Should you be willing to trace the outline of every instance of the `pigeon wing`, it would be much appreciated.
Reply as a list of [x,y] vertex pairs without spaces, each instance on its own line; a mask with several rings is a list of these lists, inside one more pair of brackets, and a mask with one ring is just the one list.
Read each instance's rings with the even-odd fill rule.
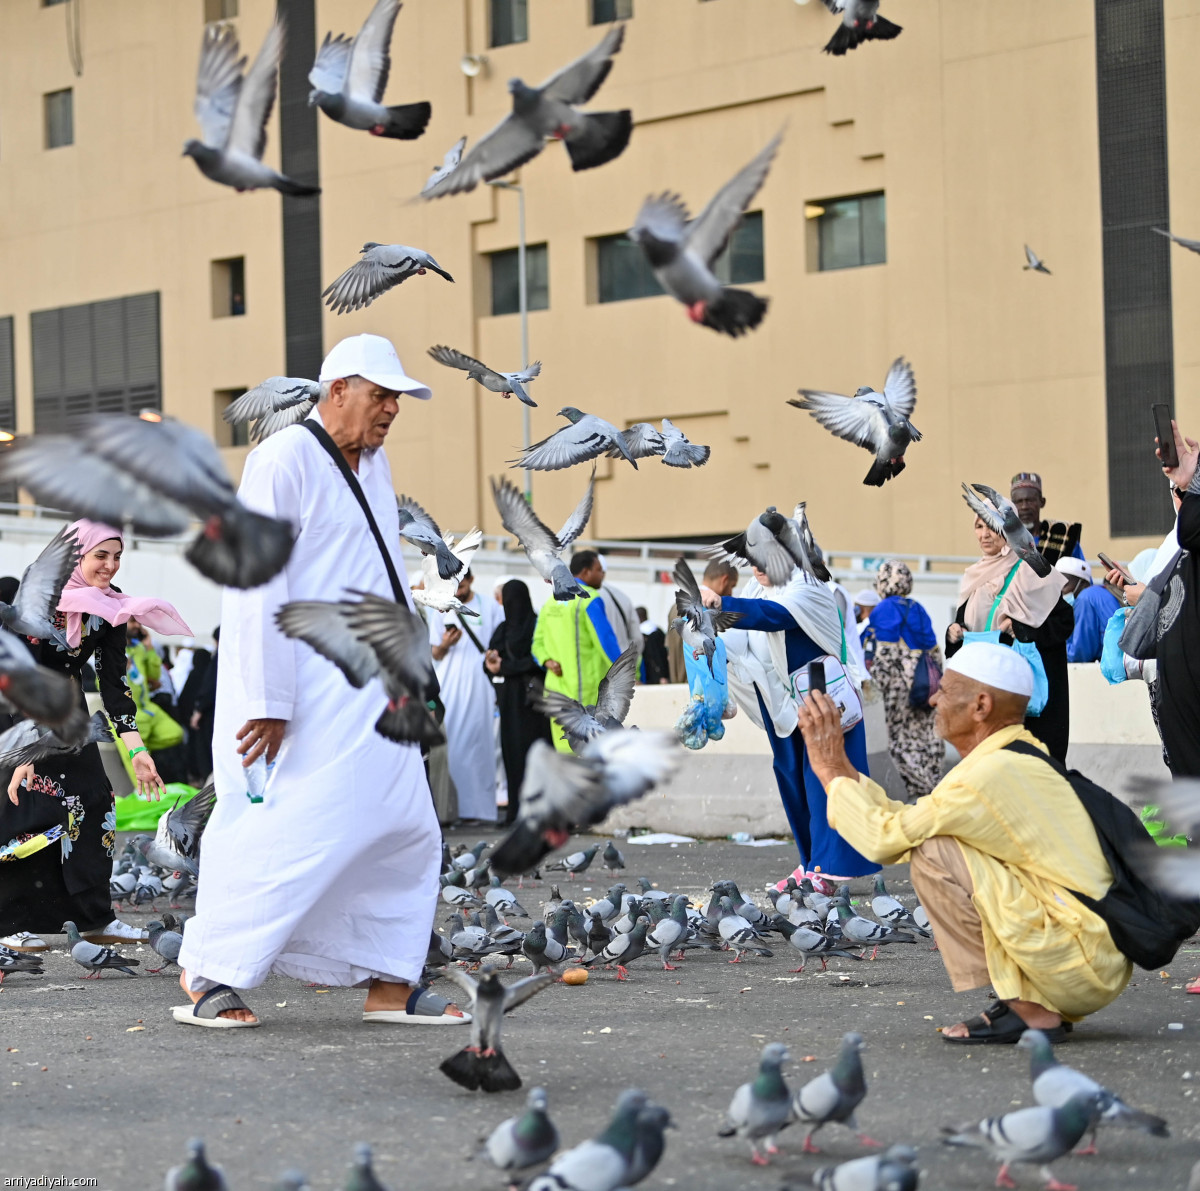
[[63,527],[25,570],[12,605],[23,618],[34,620],[49,620],[57,609],[62,592],[80,557],[79,543],[73,530]]
[[278,69],[284,46],[284,25],[278,16],[268,31],[258,54],[245,77],[237,99],[226,147],[228,151],[244,153],[258,160],[262,156],[267,140],[266,125],[275,102]]
[[534,701],[537,708],[545,715],[558,721],[569,743],[588,740],[603,729],[592,714],[575,700],[560,692],[545,691],[541,698]]
[[745,567],[750,565],[746,552],[746,536],[744,532],[723,541],[711,545],[705,548],[704,554],[708,557],[721,561],[728,561],[738,566]]
[[354,633],[374,651],[384,669],[405,683],[420,689],[433,677],[433,667],[426,626],[422,618],[406,605],[370,593],[355,591],[363,599],[347,614],[347,622]]
[[520,491],[506,480],[492,479],[491,483],[494,501],[505,529],[517,537],[521,545],[526,551],[535,553],[541,551],[557,555],[561,547],[554,535],[540,520]]
[[511,379],[523,383],[528,383],[540,375],[542,365],[540,360],[534,362],[526,368],[520,371],[506,374],[501,374]]
[[[633,424],[623,432],[623,438],[629,454],[635,459],[664,454],[666,447],[666,442],[662,433],[650,423],[643,422]],[[606,453],[609,458],[620,458],[624,457],[619,449],[615,446]]]
[[199,857],[201,837],[216,804],[215,786],[211,782],[189,800],[176,804],[166,817],[168,835],[181,855],[194,860]]
[[229,404],[222,413],[222,419],[228,423],[243,423],[261,419],[272,413],[293,408],[316,399],[319,391],[319,384],[305,379],[278,376],[269,378],[245,392]]
[[352,604],[321,601],[293,601],[282,606],[275,615],[276,623],[285,636],[303,641],[338,667],[353,687],[361,688],[380,673],[380,664],[375,652],[352,631],[347,614],[354,608]]
[[544,141],[535,128],[511,113],[476,143],[455,168],[444,176],[428,183],[421,193],[421,198],[430,199],[473,190],[480,182],[505,175],[539,154],[544,146]]
[[252,434],[256,441],[261,441],[275,433],[307,418],[317,403],[314,398],[297,405],[268,414],[254,422]]
[[869,400],[827,392],[801,389],[802,400],[790,399],[789,404],[809,412],[824,427],[838,437],[860,446],[874,449],[877,441],[883,441],[887,434],[887,421],[879,405]]
[[780,588],[787,585],[797,563],[775,535],[757,517],[748,525],[745,535],[746,548],[753,564],[768,575],[772,586]]
[[327,94],[339,94],[345,85],[354,40],[344,35],[334,36],[327,32],[307,78],[314,88]]
[[527,756],[526,771],[520,794],[518,818],[535,825],[539,832],[550,826],[566,827],[571,824],[589,821],[594,807],[603,804],[603,794],[598,774],[570,754],[559,752],[551,745],[539,740],[532,745]]
[[556,100],[573,106],[585,103],[593,96],[607,77],[612,67],[611,57],[621,50],[625,29],[624,24],[615,24],[597,45],[543,82],[539,89],[545,99]]
[[568,424],[558,431],[533,445],[523,452],[515,464],[535,470],[560,470],[595,458],[604,453],[612,442],[612,436],[595,417],[586,416],[577,422]]
[[352,43],[346,85],[346,92],[354,98],[369,99],[376,104],[382,101],[390,74],[390,45],[396,19],[401,7],[401,0],[378,0]]
[[972,510],[994,534],[1003,537],[1004,532],[1003,520],[999,512],[963,483],[963,498]]
[[194,115],[201,128],[202,140],[208,146],[218,149],[225,147],[242,86],[246,58],[238,58],[239,44],[233,25],[212,23],[205,28],[197,76]]
[[428,528],[439,538],[443,537],[442,532],[428,512],[417,502],[411,498],[401,493],[397,498],[398,507],[407,511],[415,520]]
[[891,366],[884,385],[883,398],[892,413],[906,420],[911,417],[915,406],[917,392],[912,367],[902,356],[896,359]]
[[673,577],[678,589],[676,593],[676,603],[682,615],[691,617],[704,607],[697,580],[685,559],[680,557],[673,572]]
[[564,549],[582,535],[590,519],[594,498],[595,470],[594,466],[587,488],[582,498],[557,535],[557,545]]
[[677,194],[666,192],[656,196],[651,196],[644,200],[635,221],[634,230],[647,232],[653,239],[665,243],[682,245],[688,237],[689,221],[689,212],[681,197]]
[[546,971],[514,982],[505,988],[503,1000],[503,1009],[505,1013],[522,1004],[551,984],[556,978]]
[[470,372],[475,371],[481,373],[488,379],[499,382],[503,381],[503,376],[476,359],[457,350],[443,345],[437,345],[429,349],[428,354],[436,361],[448,367]]
[[595,709],[597,720],[609,716],[622,724],[630,711],[638,668],[639,656],[636,643],[626,648],[616,659],[599,685]]
[[466,971],[454,965],[448,965],[442,974],[453,983],[457,984],[470,998],[473,1006],[479,986],[477,981]]

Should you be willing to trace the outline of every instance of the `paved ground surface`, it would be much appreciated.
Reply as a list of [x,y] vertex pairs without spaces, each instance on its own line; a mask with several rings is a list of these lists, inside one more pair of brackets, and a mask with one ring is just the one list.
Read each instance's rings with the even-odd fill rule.
[[[505,1182],[491,1167],[467,1161],[479,1137],[523,1102],[523,1092],[491,1097],[464,1092],[437,1072],[437,1063],[465,1042],[465,1031],[362,1025],[360,990],[313,989],[275,978],[248,997],[266,1021],[260,1030],[225,1033],[188,1029],[169,1020],[168,1008],[182,999],[173,976],[112,976],[86,983],[64,952],[48,955],[45,978],[12,977],[0,993],[0,1176],[97,1176],[100,1189],[155,1189],[190,1136],[203,1136],[234,1188],[268,1187],[288,1165],[306,1171],[317,1190],[341,1186],[353,1143],[364,1139],[376,1146],[379,1174],[390,1188],[500,1188]],[[934,1029],[984,1007],[987,994],[951,994],[936,954],[920,945],[889,948],[875,963],[835,962],[826,976],[814,962],[803,976],[789,976],[790,955],[731,966],[724,955],[692,952],[679,972],[663,972],[652,959],[637,962],[626,985],[600,971],[584,987],[553,986],[510,1017],[505,1048],[528,1085],[543,1083],[562,1134],[571,1144],[596,1131],[620,1090],[637,1085],[671,1109],[680,1128],[669,1136],[666,1159],[644,1185],[702,1190],[808,1185],[821,1160],[799,1154],[800,1135],[784,1134],[784,1152],[767,1171],[750,1167],[746,1145],[714,1136],[734,1087],[750,1076],[766,1040],[784,1040],[791,1049],[790,1083],[813,1077],[832,1059],[844,1031],[864,1033],[869,1094],[859,1114],[863,1129],[879,1139],[919,1144],[926,1188],[990,1187],[996,1169],[984,1155],[943,1150],[937,1129],[1030,1103],[1026,1056],[1010,1048],[950,1048]],[[1169,1117],[1173,1136],[1167,1142],[1120,1130],[1102,1135],[1101,1157],[1068,1158],[1055,1168],[1059,1177],[1090,1191],[1124,1188],[1183,1189],[1200,1148],[1200,998],[1183,995],[1182,981],[1200,969],[1200,945],[1193,943],[1167,976],[1138,972],[1126,995],[1078,1030],[1062,1057],[1121,1092],[1129,1102]],[[662,886],[698,894],[717,878],[732,875],[748,893],[792,868],[787,848],[752,849],[724,842],[679,846],[625,846],[630,875],[645,874]],[[862,1154],[850,1133],[832,1127],[820,1138],[829,1161]],[[574,895],[598,897],[608,881],[592,873],[574,883]],[[892,891],[911,902],[906,868],[889,873]],[[521,895],[535,914],[546,886]],[[1035,1170],[1017,1173],[1023,1187],[1039,1184]],[[146,967],[153,953],[133,951]]]

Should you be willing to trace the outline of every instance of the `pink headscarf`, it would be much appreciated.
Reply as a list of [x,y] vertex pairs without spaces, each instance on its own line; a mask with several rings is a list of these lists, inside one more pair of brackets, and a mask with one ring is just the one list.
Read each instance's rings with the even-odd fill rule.
[[[161,634],[192,636],[191,630],[170,603],[152,598],[139,598],[118,592],[110,587],[103,588],[90,585],[84,579],[80,565],[76,566],[62,593],[58,606],[59,611],[66,613],[66,636],[71,649],[79,648],[84,615],[96,614],[114,627],[125,623],[132,617]],[[124,540],[120,529],[81,518],[70,526],[78,538],[82,558],[107,539]]]

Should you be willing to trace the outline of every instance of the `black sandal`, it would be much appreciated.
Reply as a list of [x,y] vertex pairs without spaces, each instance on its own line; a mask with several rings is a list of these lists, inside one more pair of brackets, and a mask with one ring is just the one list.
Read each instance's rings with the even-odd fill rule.
[[[1029,1027],[1005,1002],[998,1000],[977,1016],[964,1022],[969,1032],[964,1038],[942,1034],[943,1041],[950,1044],[969,1045],[982,1045],[991,1044],[1014,1045]],[[1050,1043],[1060,1043],[1066,1040],[1070,1028],[1064,1023],[1056,1027],[1041,1029]]]

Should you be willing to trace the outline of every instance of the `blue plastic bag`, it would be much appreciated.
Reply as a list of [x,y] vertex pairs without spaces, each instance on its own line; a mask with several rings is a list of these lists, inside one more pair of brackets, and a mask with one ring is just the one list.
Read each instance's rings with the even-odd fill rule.
[[689,703],[675,725],[676,731],[682,743],[692,749],[702,748],[710,740],[720,740],[724,734],[723,714],[728,703],[727,664],[725,644],[718,638],[713,659],[713,671],[710,675],[706,658],[702,655],[698,661],[692,658],[690,651],[685,648],[684,657],[688,685],[691,696]]
[[[1033,673],[1033,693],[1027,707],[1026,715],[1030,717],[1039,716],[1045,708],[1049,695],[1048,679],[1041,656],[1034,643],[1014,641],[1011,647],[1028,662]],[[980,642],[1002,644],[998,630],[972,632],[967,630],[963,635],[963,643]]]
[[1125,655],[1119,644],[1130,609],[1123,607],[1117,609],[1110,618],[1105,627],[1100,665],[1102,673],[1109,684],[1114,685],[1126,681]]

